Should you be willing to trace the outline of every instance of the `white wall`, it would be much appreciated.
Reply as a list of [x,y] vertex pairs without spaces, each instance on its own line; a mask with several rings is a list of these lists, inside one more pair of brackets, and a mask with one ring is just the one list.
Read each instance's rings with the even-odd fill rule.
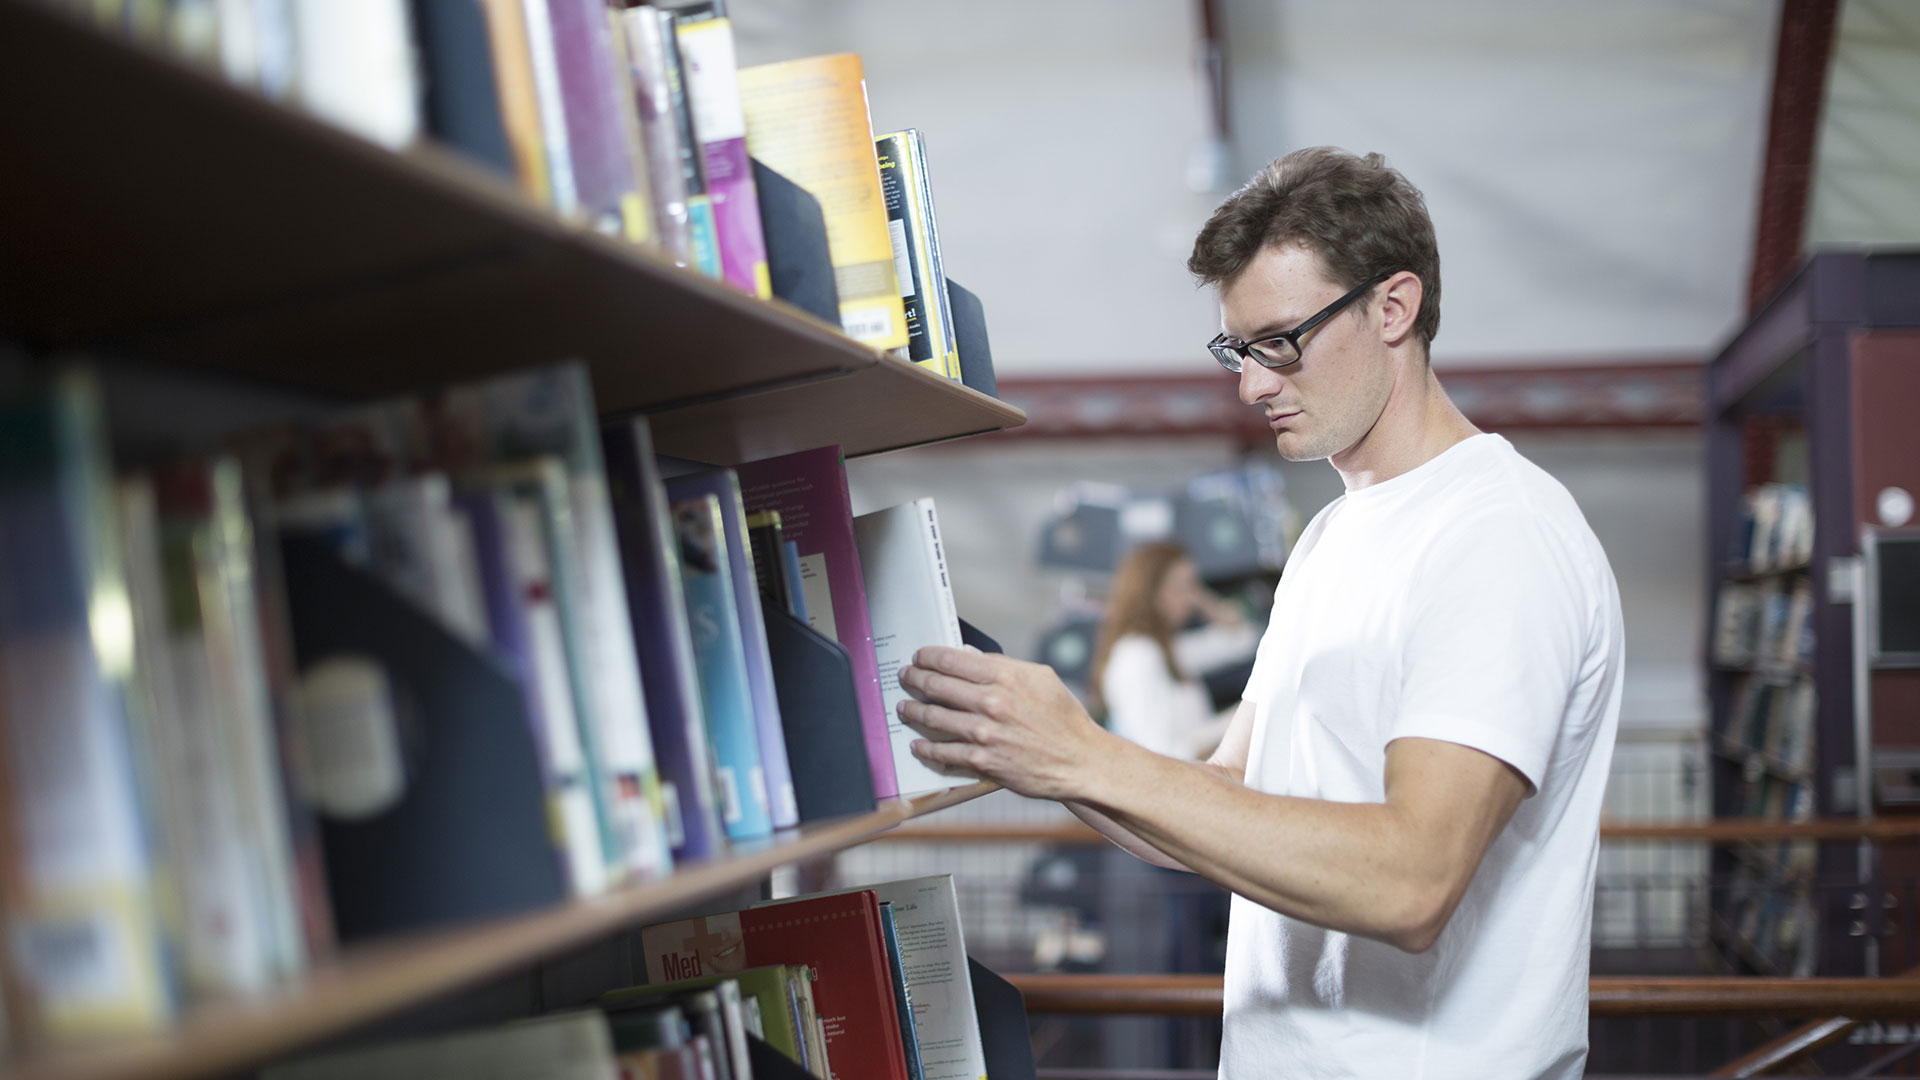
[[[1740,321],[1771,67],[1776,0],[1452,0],[1224,0],[1236,133],[1234,182],[1281,152],[1322,142],[1382,152],[1428,193],[1442,245],[1446,299],[1437,362],[1581,360],[1596,355],[1709,351]],[[1156,371],[1205,364],[1197,346],[1215,330],[1211,297],[1192,288],[1182,267],[1194,233],[1221,196],[1187,191],[1186,161],[1205,130],[1195,58],[1196,8],[1185,0],[731,0],[743,64],[839,50],[863,53],[876,129],[919,126],[928,137],[943,238],[953,277],[983,296],[1002,373]]]

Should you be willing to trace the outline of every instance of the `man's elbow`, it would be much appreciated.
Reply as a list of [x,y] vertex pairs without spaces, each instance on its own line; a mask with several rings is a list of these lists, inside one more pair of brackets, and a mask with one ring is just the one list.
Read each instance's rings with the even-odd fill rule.
[[1386,943],[1413,955],[1426,952],[1436,944],[1450,921],[1458,905],[1459,896],[1451,889],[1414,887],[1406,891],[1385,932],[1381,936]]

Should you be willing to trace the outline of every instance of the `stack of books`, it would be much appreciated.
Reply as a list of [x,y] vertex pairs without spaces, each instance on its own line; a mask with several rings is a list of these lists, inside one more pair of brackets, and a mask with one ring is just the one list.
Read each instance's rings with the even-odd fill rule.
[[977,1009],[950,875],[886,883],[843,892],[780,900],[738,911],[646,927],[641,932],[648,983],[607,993],[594,1006],[499,1027],[334,1053],[268,1068],[265,1080],[485,1078],[498,1076],[720,1078],[731,1080],[977,1080],[988,1071],[983,1028],[1001,1021]]
[[597,895],[810,821],[968,782],[927,770],[895,715],[899,670],[920,646],[962,643],[937,515],[930,498],[854,517],[841,456],[833,446],[721,470],[655,457],[644,420],[599,421],[584,371],[573,364],[507,375],[237,436],[221,452],[115,474],[94,381],[84,368],[55,364],[0,393],[0,826],[0,913],[9,942],[4,983],[21,1042],[57,1046],[166,1027],[184,1003],[248,994],[300,974],[344,942]]
[[653,6],[594,0],[65,0],[78,15],[157,46],[238,85],[398,151],[426,139],[444,145],[517,186],[527,198],[600,233],[643,246],[757,298],[773,296],[768,240],[754,174],[755,159],[809,193],[821,206],[842,330],[851,337],[958,382],[962,377],[924,141],[916,129],[873,137],[861,59],[852,53],[813,57],[742,69],[737,66],[733,32],[720,0]]

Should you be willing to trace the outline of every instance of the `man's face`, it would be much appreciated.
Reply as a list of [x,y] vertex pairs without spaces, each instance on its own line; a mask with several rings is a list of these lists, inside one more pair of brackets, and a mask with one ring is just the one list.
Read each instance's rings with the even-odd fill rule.
[[[1246,359],[1239,377],[1239,397],[1245,404],[1261,406],[1282,457],[1295,462],[1335,457],[1355,446],[1368,434],[1386,406],[1394,381],[1390,355],[1377,331],[1379,304],[1370,304],[1363,314],[1357,302],[1324,322],[1300,340],[1301,360],[1276,371]],[[1327,279],[1319,256],[1302,246],[1263,249],[1236,277],[1219,288],[1223,332],[1244,342],[1291,330],[1342,296],[1347,289]]]

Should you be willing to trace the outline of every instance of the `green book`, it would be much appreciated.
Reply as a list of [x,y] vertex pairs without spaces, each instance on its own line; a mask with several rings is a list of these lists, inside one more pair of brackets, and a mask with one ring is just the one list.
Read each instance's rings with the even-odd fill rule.
[[611,991],[601,998],[600,1005],[610,1007],[652,1000],[669,1000],[678,995],[693,991],[709,989],[729,980],[737,982],[741,996],[757,1000],[763,1027],[762,1040],[804,1068],[808,1058],[803,1049],[803,1036],[793,1021],[793,1004],[789,991],[789,965],[769,965],[740,971],[693,977],[665,983],[630,987]]

